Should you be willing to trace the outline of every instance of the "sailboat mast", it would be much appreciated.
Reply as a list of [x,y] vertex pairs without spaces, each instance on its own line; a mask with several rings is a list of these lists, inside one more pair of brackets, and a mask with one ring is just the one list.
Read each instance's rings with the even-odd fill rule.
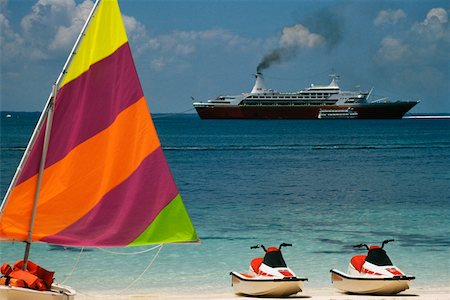
[[57,81],[54,83],[51,94],[47,102],[44,110],[40,118],[37,126],[34,132],[23,158],[22,159],[2,204],[3,207],[12,188],[15,184],[19,173],[23,166],[23,165],[40,130],[41,129],[46,116],[47,119],[42,152],[39,168],[38,175],[31,216],[28,234],[24,256],[22,269],[26,270],[32,241],[32,237],[39,196],[42,183],[42,178],[46,160],[50,138],[51,129],[53,120],[54,105],[58,88],[67,72],[67,68],[75,55],[78,48],[87,28],[88,27],[101,0],[97,0],[92,9],[65,63],[62,71],[58,77]]
[[54,105],[54,101],[56,96],[56,84],[53,85],[52,93],[48,107],[47,116],[47,120],[42,153],[39,169],[36,187],[33,204],[28,234],[24,256],[23,263],[23,270],[26,270],[30,249],[32,240],[32,236],[34,225],[37,207],[40,191],[42,184],[42,179],[48,148],[53,118]]

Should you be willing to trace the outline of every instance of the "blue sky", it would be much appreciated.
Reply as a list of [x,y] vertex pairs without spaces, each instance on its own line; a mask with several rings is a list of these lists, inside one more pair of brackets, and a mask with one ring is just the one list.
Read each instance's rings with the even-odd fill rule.
[[[263,70],[267,86],[278,91],[295,91],[308,87],[311,83],[326,84],[332,71],[340,75],[340,88],[369,90],[374,86],[374,98],[387,97],[392,100],[421,100],[411,113],[450,113],[450,36],[449,21],[450,7],[448,1],[403,0],[399,1],[365,0],[360,1],[286,0],[152,0],[119,1],[138,72],[152,113],[177,113],[192,110],[191,96],[198,100],[204,100],[223,94],[237,94],[250,91],[254,83],[253,75],[264,56],[275,50],[288,47],[291,52],[281,61]],[[0,0],[1,54],[1,110],[16,111],[41,111],[55,81],[92,6],[93,1],[73,0]]]

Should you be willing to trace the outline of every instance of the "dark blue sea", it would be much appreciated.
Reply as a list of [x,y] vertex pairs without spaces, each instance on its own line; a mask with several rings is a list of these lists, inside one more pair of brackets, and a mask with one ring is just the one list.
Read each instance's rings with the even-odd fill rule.
[[[132,255],[125,255],[145,248],[112,249],[113,253],[97,249],[66,249],[33,244],[31,259],[56,272],[56,279],[88,293],[93,282],[96,289],[123,290],[151,264],[149,269],[131,289],[147,291],[231,292],[229,271],[247,271],[250,259],[263,254],[261,250],[250,250],[250,246],[257,244],[277,245],[283,242],[292,243],[293,247],[284,249],[285,260],[298,275],[310,278],[305,288],[330,287],[330,268],[346,271],[349,258],[363,251],[353,250],[352,245],[362,243],[379,244],[386,239],[396,239],[385,247],[395,265],[408,274],[416,276],[413,287],[450,286],[450,119],[264,121],[220,120],[201,120],[195,115],[154,115],[154,121],[166,156],[188,211],[201,239],[201,244],[166,244],[151,265],[155,251]],[[8,120],[2,113],[1,126],[1,197],[5,193],[39,115],[28,113],[15,113]],[[22,256],[24,244],[0,243],[1,261],[13,262]]]

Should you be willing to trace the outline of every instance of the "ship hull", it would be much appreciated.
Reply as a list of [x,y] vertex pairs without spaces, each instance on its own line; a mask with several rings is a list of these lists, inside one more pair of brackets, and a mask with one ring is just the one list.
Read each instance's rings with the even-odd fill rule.
[[205,119],[318,119],[320,110],[333,110],[331,109],[341,110],[350,108],[357,113],[356,119],[400,119],[413,107],[418,103],[415,101],[409,101],[407,102],[369,103],[356,104],[339,106],[337,105],[297,105],[288,106],[280,105],[236,105],[238,106],[213,105],[195,106],[196,110],[200,118]]

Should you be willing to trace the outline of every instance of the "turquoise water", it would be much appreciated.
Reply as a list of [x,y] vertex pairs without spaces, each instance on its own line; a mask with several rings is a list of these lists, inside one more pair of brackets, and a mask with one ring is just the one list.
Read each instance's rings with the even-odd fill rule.
[[[255,121],[201,120],[193,115],[167,117],[155,115],[155,123],[168,161],[190,215],[202,241],[199,245],[165,245],[148,272],[133,286],[133,290],[173,292],[231,292],[229,271],[246,271],[251,258],[262,254],[261,250],[249,250],[253,244],[277,245],[283,242],[292,243],[294,247],[283,249],[287,264],[299,275],[310,278],[305,288],[330,287],[330,268],[346,270],[348,259],[357,252],[350,246],[361,242],[376,243],[392,238],[397,241],[386,246],[392,261],[405,272],[416,277],[413,286],[448,286],[450,265],[450,120],[411,119],[378,121],[368,120]],[[89,292],[92,283],[105,290],[121,290],[138,277],[150,263],[156,251],[131,256],[112,254],[96,249],[85,250],[81,255],[79,249],[65,249],[33,244],[31,260],[56,271],[57,280],[66,282],[82,292]],[[3,197],[37,118],[37,114],[20,114],[1,121],[1,142],[0,189]],[[24,246],[20,244],[0,243],[0,260],[11,262],[21,258]],[[124,253],[140,251],[146,248],[110,249]]]

